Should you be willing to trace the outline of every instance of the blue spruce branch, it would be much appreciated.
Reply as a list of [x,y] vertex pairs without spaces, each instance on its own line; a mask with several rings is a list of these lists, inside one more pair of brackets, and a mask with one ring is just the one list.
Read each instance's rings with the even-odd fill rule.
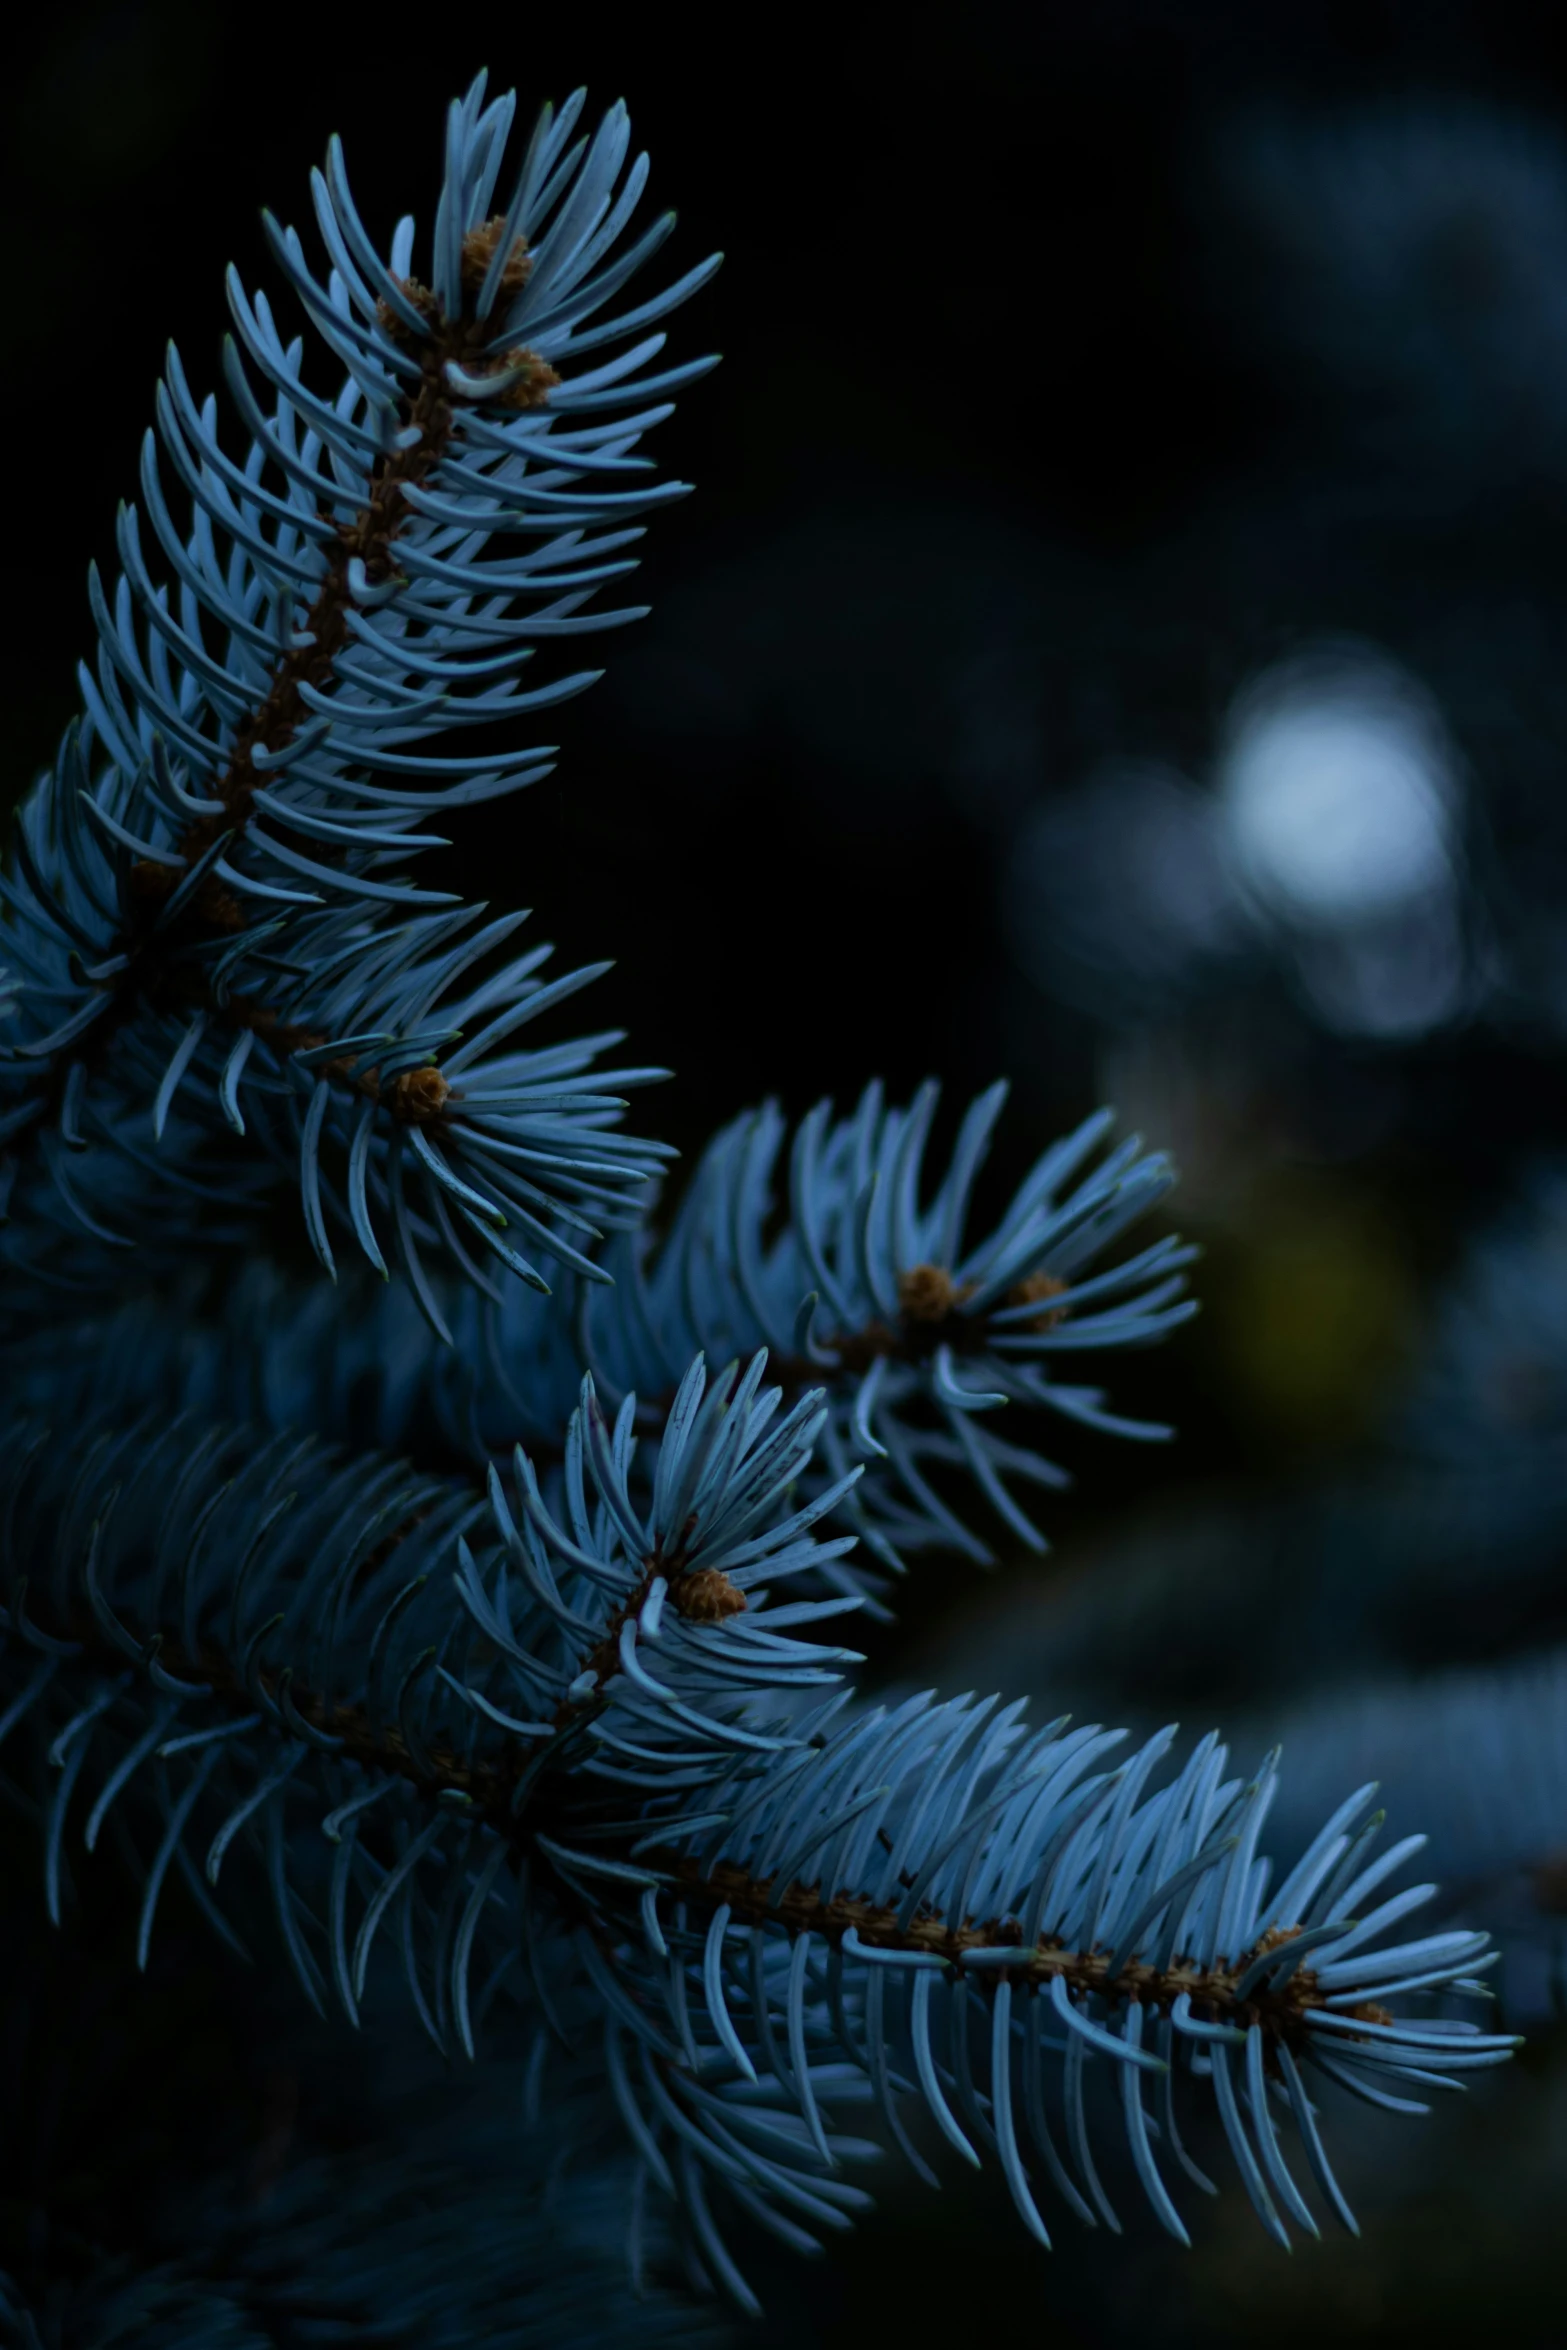
[[[426,282],[405,221],[383,259],[357,220],[335,142],[315,191],[328,280],[273,226],[273,253],[340,379],[315,390],[264,300],[231,283],[230,391],[250,441],[237,459],[171,357],[114,595],[94,585],[100,648],[56,769],[23,809],[4,895],[3,951],[18,985],[4,1068],[6,1421],[0,1432],[0,1738],[21,1761],[7,1791],[39,1835],[48,1915],[66,1923],[81,1849],[115,1835],[135,1878],[139,1962],[176,1883],[232,1951],[279,1947],[307,2002],[360,2024],[400,1969],[406,2013],[444,2055],[468,2063],[510,2008],[576,2049],[646,2188],[674,2206],[698,2277],[750,2307],[726,2212],[806,2249],[862,2208],[860,2113],[928,2175],[914,2112],[965,2161],[993,2152],[1029,2231],[1049,2242],[1040,2194],[1117,2225],[1093,2147],[1111,2120],[1154,2214],[1181,2239],[1179,2111],[1210,2100],[1265,2227],[1316,2229],[1302,2177],[1348,2222],[1318,2124],[1323,2088],[1403,2112],[1513,2047],[1450,2012],[1486,1965],[1483,1934],[1405,1930],[1427,1888],[1395,1893],[1366,1789],[1337,1805],[1276,1884],[1261,1848],[1277,1760],[1237,1780],[1215,1736],[1176,1763],[1167,1731],[1118,1762],[1120,1736],[966,1699],[857,1705],[837,1633],[921,1547],[988,1555],[964,1498],[1037,1547],[1016,1487],[1059,1482],[1056,1465],[994,1431],[1007,1407],[1140,1436],[1054,1358],[1157,1339],[1189,1312],[1179,1243],[1107,1258],[1171,1176],[1095,1119],[1044,1156],[987,1235],[967,1224],[1002,1090],[975,1102],[936,1181],[924,1173],[936,1095],[811,1112],[792,1137],[770,1105],[717,1137],[661,1237],[643,1213],[665,1150],[619,1132],[625,1087],[656,1072],[598,1068],[607,1036],[523,1049],[519,1034],[593,974],[548,983],[498,920],[407,883],[426,815],[489,799],[542,773],[544,751],[452,753],[444,738],[550,704],[587,678],[528,685],[538,643],[625,616],[585,609],[669,486],[653,484],[637,443],[704,361],[663,368],[661,318],[711,266],[604,320],[668,223],[623,244],[645,180],[621,109],[573,144],[580,99],[541,121],[497,210],[512,100],[486,105],[483,78],[453,109]],[[269,1257],[271,1203],[296,1185],[314,1254],[343,1286],[303,1297]]]
[[[298,1294],[263,1269],[234,1290],[213,1327],[145,1305],[130,1307],[109,1356],[127,1366],[126,1411],[160,1387],[166,1400],[373,1442],[482,1469],[518,1441],[555,1452],[585,1369],[614,1401],[636,1386],[638,1435],[655,1439],[692,1356],[740,1360],[769,1347],[771,1375],[791,1396],[819,1384],[831,1404],[807,1481],[838,1482],[852,1465],[868,1473],[841,1496],[844,1520],[880,1564],[902,1574],[906,1552],[946,1545],[982,1562],[993,1553],[960,1508],[970,1480],[986,1516],[1037,1551],[1044,1539],[1011,1493],[1017,1480],[1050,1490],[1067,1482],[1061,1467],[988,1425],[1009,1406],[1121,1436],[1158,1440],[1170,1431],[1111,1413],[1101,1390],[1049,1377],[1052,1358],[1155,1342],[1195,1311],[1181,1293],[1193,1250],[1164,1239],[1100,1270],[1097,1262],[1173,1183],[1169,1161],[1131,1141],[1092,1165],[1109,1123],[1101,1114],[1043,1156],[987,1236],[967,1233],[970,1197],[1006,1089],[995,1086],[970,1108],[946,1171],[926,1201],[923,1161],[937,1089],[927,1086],[909,1112],[886,1108],[874,1086],[848,1121],[821,1105],[796,1133],[787,1203],[774,1178],[785,1128],[771,1104],[724,1130],[706,1152],[666,1233],[646,1223],[603,1256],[614,1287],[566,1280],[549,1299],[446,1281],[437,1296],[454,1344],[424,1340],[395,1291],[379,1304]],[[94,1326],[30,1346],[31,1377],[56,1411],[69,1358],[101,1404],[102,1333]],[[883,1582],[861,1565],[833,1565],[835,1587],[871,1596]]]
[[493,919],[402,878],[427,815],[492,799],[548,773],[549,751],[454,753],[452,731],[532,715],[591,683],[591,671],[527,685],[539,649],[639,614],[585,610],[603,583],[628,571],[645,516],[685,486],[654,481],[637,445],[708,359],[647,373],[665,342],[656,322],[712,274],[708,262],[628,310],[602,315],[674,225],[668,214],[621,247],[648,176],[621,106],[573,146],[582,95],[537,126],[502,212],[491,211],[515,100],[483,105],[483,78],[451,113],[429,288],[412,277],[413,222],[402,222],[383,261],[359,224],[336,141],[313,187],[330,278],[313,276],[298,236],[266,220],[275,259],[341,379],[331,395],[306,387],[303,350],[231,273],[226,383],[250,442],[242,460],[225,453],[215,398],[197,401],[172,350],[141,469],[150,557],[136,508],[121,511],[118,589],[91,584],[99,657],[80,671],[86,714],[18,817],[4,941],[20,1003],[0,1064],[0,1143],[25,1163],[15,1256],[37,1252],[43,1219],[113,1246],[163,1215],[150,1143],[201,1178],[201,1141],[232,1130],[272,1172],[294,1165],[310,1242],[330,1273],[335,1228],[382,1273],[395,1256],[439,1326],[426,1257],[493,1266],[543,1287],[536,1255],[594,1272],[571,1236],[621,1219],[663,1148],[608,1132],[647,1071],[594,1069],[607,1037],[526,1050],[520,1034],[597,973],[542,980],[542,949],[497,964],[522,916]]
[[[615,2095],[652,2178],[680,2200],[714,2270],[747,2301],[709,2205],[710,2184],[789,2241],[862,2205],[827,2131],[836,2104],[868,2097],[921,2170],[901,2100],[915,2094],[960,2153],[992,2145],[1027,2226],[1048,2243],[1028,2163],[1078,2212],[1113,2219],[1094,2161],[1082,2068],[1090,2052],[1120,2068],[1120,2127],[1155,2213],[1186,2240],[1149,2127],[1182,2170],[1174,2087],[1209,2083],[1247,2191],[1272,2234],[1317,2226],[1279,2143],[1270,2083],[1278,2087],[1324,2195],[1347,2221],[1306,2082],[1315,2077],[1395,2111],[1506,2057],[1513,2040],[1386,2001],[1473,1984],[1488,1937],[1456,1928],[1405,1940],[1403,1922],[1434,1889],[1387,1890],[1411,1844],[1376,1857],[1366,1789],[1342,1803],[1275,1891],[1258,1842],[1276,1786],[1276,1756],[1242,1783],[1213,1736],[1168,1776],[1169,1730],[1113,1768],[1119,1732],[1023,1729],[1021,1710],[963,1700],[848,1711],[838,1681],[854,1654],[811,1638],[855,1602],[795,1596],[819,1563],[829,1490],[802,1504],[797,1491],[826,1409],[816,1393],[787,1408],[758,1356],[743,1377],[691,1367],[670,1414],[647,1506],[633,1499],[634,1400],[608,1421],[587,1381],[550,1498],[520,1450],[510,1492],[493,1472],[488,1509],[387,1463],[312,1461],[309,1443],[185,1425],[103,1434],[85,1464],[22,1427],[8,1432],[7,1551],[32,1570],[13,1594],[6,1628],[31,1661],[4,1728],[32,1732],[49,1906],[60,1915],[66,1824],[74,1800],[93,1843],[112,1804],[147,1812],[138,1949],[144,1963],[164,1885],[177,1863],[225,1936],[236,1930],[211,1891],[247,1847],[306,1995],[358,2019],[377,1947],[399,1942],[418,2019],[441,2048],[473,2056],[476,2009],[521,1957],[523,1988],[566,2037],[603,2032]],[[291,1800],[323,1827],[331,1858],[287,1814]]]

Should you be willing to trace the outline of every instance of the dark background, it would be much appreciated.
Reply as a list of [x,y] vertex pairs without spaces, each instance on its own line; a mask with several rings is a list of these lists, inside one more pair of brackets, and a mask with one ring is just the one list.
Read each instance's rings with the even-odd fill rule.
[[[790,12],[440,12],[404,21],[339,10],[55,6],[9,36],[0,371],[6,490],[6,790],[19,791],[53,748],[89,637],[84,562],[108,559],[168,335],[200,388],[216,380],[223,263],[264,276],[259,203],[308,229],[307,171],[337,128],[372,229],[433,198],[443,102],[483,62],[524,97],[624,94],[679,222],[678,267],[722,244],[727,265],[672,337],[726,355],[662,434],[662,458],[698,488],[651,532],[642,584],[655,615],[606,647],[609,677],[559,718],[559,774],[464,827],[451,858],[466,890],[529,904],[569,956],[618,955],[597,1007],[679,1075],[643,1113],[685,1150],[766,1091],[795,1113],[878,1072],[897,1090],[938,1072],[956,1105],[1002,1070],[1016,1083],[995,1196],[1048,1137],[1110,1092],[1193,1168],[1181,1220],[1204,1241],[1203,1318],[1171,1348],[1111,1368],[1116,1399],[1179,1421],[1172,1449],[1074,1440],[1079,1491],[1056,1508],[1054,1561],[925,1570],[876,1670],[1002,1671],[1050,1613],[1177,1536],[1191,1603],[1151,1664],[1113,1607],[1073,1636],[1094,1700],[1257,1712],[1301,1688],[1297,1636],[1317,1571],[1285,1539],[1321,1494],[1375,1482],[1473,1236],[1508,1216],[1567,1141],[1560,1057],[1567,1012],[1567,584],[1567,87],[1540,7],[1271,5]],[[1044,2320],[1062,2341],[1404,2340],[1506,2323],[1520,2342],[1554,2341],[1541,2268],[1564,2130],[1550,2027],[1514,2085],[1436,2130],[1363,2246],[1275,2260],[1232,2193],[1184,2265],[1150,2254],[1152,2223],[1037,2260],[996,2204],[967,2193],[894,2206],[831,2270],[777,2278],[778,2339],[861,2340],[867,2325]],[[1393,1034],[1331,1016],[1287,932],[1257,921],[1193,948],[1148,928],[1127,833],[1094,781],[1154,761],[1211,797],[1234,696],[1269,665],[1322,640],[1355,640],[1436,699],[1459,787],[1451,877],[1462,977],[1443,1016]],[[1414,1668],[1513,1656],[1567,1636],[1567,1584],[1553,1518],[1521,1595],[1403,1610],[1375,1652]]]

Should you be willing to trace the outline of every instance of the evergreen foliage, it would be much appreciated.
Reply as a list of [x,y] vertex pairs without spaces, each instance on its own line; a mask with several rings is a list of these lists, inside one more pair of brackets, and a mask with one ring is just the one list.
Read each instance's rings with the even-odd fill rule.
[[[145,1968],[176,1901],[326,2019],[413,2033],[482,2075],[494,2045],[565,2043],[514,2110],[531,2165],[613,2132],[603,2188],[512,2249],[493,2199],[456,2193],[428,2227],[396,2227],[429,2148],[342,2168],[301,2169],[271,2210],[210,2223],[208,2268],[107,2266],[58,2339],[330,2341],[347,2325],[419,2340],[592,2338],[569,2276],[651,2206],[667,2216],[692,2281],[752,2307],[738,2246],[754,2226],[808,2251],[867,2204],[859,2167],[887,2138],[914,2167],[993,2156],[1036,2238],[1057,2211],[1120,2227],[1095,2151],[1114,2135],[1155,2218],[1184,2241],[1182,2105],[1210,2099],[1264,2228],[1317,2230],[1303,2181],[1350,2226],[1323,2137],[1338,2092],[1401,2113],[1513,2047],[1453,2010],[1487,1965],[1483,1934],[1407,1925],[1430,1888],[1393,1889],[1417,1837],[1379,1850],[1369,1787],[1333,1800],[1277,1873],[1262,1850],[1278,1758],[1234,1775],[1216,1735],[1175,1750],[969,1698],[856,1701],[842,1637],[922,1549],[1042,1540],[1019,1492],[1061,1482],[1055,1463],[995,1426],[1040,1417],[1146,1438],[1056,1358],[1155,1340],[1189,1311],[1177,1243],[1119,1249],[1171,1174],[1096,1118],[1046,1154],[982,1237],[969,1214],[1003,1089],[972,1105],[939,1172],[926,1172],[936,1092],[786,1121],[768,1104],[720,1134],[661,1223],[662,1146],[624,1133],[625,1094],[661,1072],[604,1064],[619,1035],[562,1036],[558,1010],[596,970],[551,978],[501,917],[409,880],[429,820],[535,781],[551,753],[512,734],[589,682],[554,643],[636,615],[597,607],[652,512],[672,498],[641,445],[706,359],[665,363],[663,319],[713,268],[627,292],[672,223],[634,226],[647,174],[620,106],[580,137],[581,95],[540,122],[503,178],[514,107],[479,83],[448,114],[444,178],[428,247],[401,221],[385,258],[356,214],[336,141],[313,185],[324,276],[294,232],[267,227],[304,339],[230,277],[229,426],[171,353],[113,586],[96,581],[82,714],[18,819],[0,945],[14,988],[0,1071],[5,1166],[2,1736],[52,1918],[68,1935],[87,1871],[128,1871],[126,1961]],[[25,2341],[57,2321],[46,2247],[23,2246],[7,2320]],[[506,2164],[500,2096],[452,2135],[456,2172]],[[311,2306],[245,2332],[257,2295],[283,2306],[305,2278]],[[321,1281],[292,1265],[293,1202]]]

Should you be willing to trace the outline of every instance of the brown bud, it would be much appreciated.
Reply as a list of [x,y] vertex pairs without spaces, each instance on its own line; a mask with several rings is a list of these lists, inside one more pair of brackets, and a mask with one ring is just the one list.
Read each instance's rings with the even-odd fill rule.
[[439,1115],[452,1091],[439,1068],[430,1063],[399,1072],[383,1090],[381,1097],[396,1117],[405,1123],[419,1125],[430,1123]]
[[525,371],[495,397],[501,404],[525,411],[533,411],[545,405],[549,392],[562,382],[558,372],[546,361],[533,352],[520,347],[502,355],[497,364],[497,372],[509,371],[520,362],[526,362]]
[[[1014,1286],[1007,1294],[1007,1304],[1018,1306],[1065,1295],[1069,1285],[1060,1278],[1044,1272],[1036,1272]],[[1024,1327],[1035,1332],[1049,1331],[1064,1319],[1064,1307],[1033,1316]]]
[[[462,279],[465,288],[477,294],[484,281],[505,224],[504,216],[497,214],[480,227],[468,231],[463,238]],[[507,295],[515,295],[525,285],[532,270],[533,262],[524,238],[518,234],[514,241],[503,270],[500,290]]]
[[946,1268],[927,1263],[913,1267],[899,1276],[898,1290],[900,1307],[906,1318],[915,1322],[936,1323],[944,1320],[967,1292],[959,1288]]
[[[400,289],[406,298],[433,329],[438,317],[438,311],[433,292],[414,276],[399,280]],[[408,340],[412,332],[403,316],[384,298],[377,301],[376,314],[378,325],[395,340]]]
[[670,1601],[687,1620],[700,1623],[717,1623],[747,1609],[746,1598],[722,1571],[714,1568],[701,1568],[677,1579],[670,1588]]

